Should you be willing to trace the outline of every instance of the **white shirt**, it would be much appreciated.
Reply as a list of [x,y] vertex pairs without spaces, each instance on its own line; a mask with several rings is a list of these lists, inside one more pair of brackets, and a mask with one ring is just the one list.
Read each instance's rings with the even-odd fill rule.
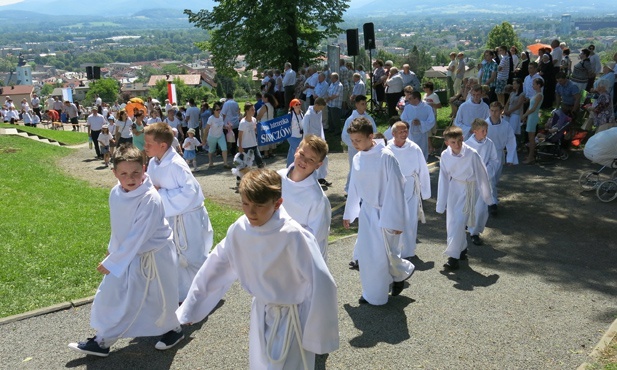
[[208,128],[209,126],[208,137],[218,138],[222,136],[223,136],[223,130],[226,123],[223,119],[222,115],[219,115],[219,118],[215,117],[215,115],[211,115],[208,119],[207,124]]
[[238,130],[243,133],[242,138],[241,147],[246,148],[257,147],[256,126],[257,120],[253,117],[251,121],[248,121],[244,118],[240,121]]
[[98,114],[96,115],[92,114],[88,116],[87,121],[87,126],[89,126],[91,131],[100,131],[105,123],[105,120],[103,116]]
[[294,71],[290,68],[284,72],[283,85],[284,86],[295,86],[296,80],[296,72]]

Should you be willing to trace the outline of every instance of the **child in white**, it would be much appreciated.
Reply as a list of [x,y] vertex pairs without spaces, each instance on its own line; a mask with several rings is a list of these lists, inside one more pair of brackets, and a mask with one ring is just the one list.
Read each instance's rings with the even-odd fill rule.
[[[492,184],[495,182],[496,172],[501,163],[494,145],[490,138],[487,137],[488,124],[482,119],[477,119],[472,122],[472,129],[473,135],[465,141],[468,146],[476,150],[480,156],[486,168],[490,183]],[[488,208],[487,204],[482,197],[477,197],[475,208],[475,220],[474,225],[469,225],[468,229],[473,243],[477,245],[483,244],[479,236],[484,230],[488,217]]]
[[249,368],[253,370],[264,369],[314,369],[316,353],[321,354],[335,351],[339,345],[337,290],[335,283],[321,255],[315,238],[287,214],[281,204],[281,178],[275,171],[265,169],[251,170],[241,178],[240,191],[244,214],[228,229],[227,236],[214,249],[196,276],[187,298],[176,312],[181,323],[194,323],[203,320],[217,305],[234,281],[239,280],[241,286],[253,297],[250,318],[249,343]]
[[399,164],[402,173],[406,180],[405,185],[405,198],[407,206],[406,213],[407,226],[401,237],[401,257],[406,258],[415,256],[418,222],[426,223],[422,203],[422,199],[426,200],[431,197],[431,192],[429,172],[424,155],[420,147],[408,138],[408,124],[404,122],[400,121],[391,126],[394,138],[390,140],[387,146],[393,153]]
[[493,102],[490,106],[490,116],[485,120],[488,124],[488,138],[492,140],[495,146],[499,160],[499,164],[495,171],[495,175],[492,179],[493,204],[498,204],[497,186],[502,172],[504,162],[508,165],[518,165],[516,137],[511,125],[506,121],[502,119],[501,114],[503,107],[500,102]]
[[348,194],[343,219],[343,226],[348,229],[350,223],[359,217],[359,228],[354,253],[360,266],[360,277],[362,288],[362,295],[358,302],[379,305],[387,304],[388,298],[389,286],[392,282],[392,296],[397,296],[402,292],[405,280],[413,274],[414,266],[410,262],[401,258],[400,249],[400,233],[406,231],[405,218],[404,185],[405,181],[396,159],[390,150],[384,146],[382,140],[374,141],[372,124],[365,118],[359,117],[354,120],[348,129],[352,143],[358,151],[353,160]]
[[99,134],[98,139],[100,150],[104,157],[105,166],[107,167],[109,165],[110,155],[110,148],[111,140],[113,140],[113,136],[110,133],[109,127],[106,123],[102,127],[101,133]]
[[70,348],[82,353],[104,357],[109,354],[109,347],[122,337],[156,336],[166,333],[156,345],[157,350],[170,348],[184,337],[174,312],[178,293],[176,261],[171,229],[164,217],[164,207],[160,196],[145,171],[143,155],[137,148],[128,146],[120,148],[115,155],[113,172],[120,182],[111,191],[109,199],[111,226],[111,237],[107,250],[107,254],[96,270],[105,275],[96,293],[91,310],[91,325],[96,331],[96,336],[85,342],[68,344]]
[[373,127],[374,133],[378,133],[377,127],[372,117],[366,112],[367,106],[367,97],[363,95],[359,95],[355,97],[355,109],[345,122],[342,130],[341,137],[342,141],[346,144],[348,153],[349,168],[350,168],[347,178],[345,188],[345,192],[348,192],[349,185],[352,165],[354,156],[358,151],[354,147],[351,142],[351,140],[347,130],[355,118],[363,117],[369,120]]
[[463,132],[461,128],[456,126],[450,126],[444,132],[444,140],[449,147],[442,152],[440,166],[436,211],[441,214],[447,210],[446,220],[447,236],[447,247],[445,254],[450,257],[444,267],[451,269],[457,269],[459,259],[466,257],[467,245],[465,230],[465,225],[475,227],[475,209],[476,199],[481,196],[488,205],[492,204],[491,188],[488,174],[481,157],[475,150],[463,142]]
[[[326,104],[325,100],[322,98],[317,98],[314,105],[309,107],[306,114],[303,119],[302,126],[303,124],[303,137],[306,137],[310,135],[315,135],[325,140],[325,136],[322,123],[322,118]],[[328,168],[328,159],[326,155],[321,166],[316,171],[316,175],[319,180],[327,178]]]
[[429,153],[428,140],[429,135],[432,129],[436,124],[436,118],[432,107],[426,103],[422,101],[420,93],[416,91],[412,91],[409,101],[400,117],[402,122],[406,122],[410,125],[409,134],[409,138],[421,148],[426,162]]
[[202,145],[200,141],[195,137],[195,129],[189,129],[187,132],[188,137],[184,141],[183,145],[184,153],[184,158],[189,166],[191,161],[193,162],[193,171],[197,171],[196,150],[197,147]]
[[331,218],[331,205],[318,182],[317,169],[322,165],[328,151],[327,143],[321,138],[311,135],[304,138],[300,143],[294,156],[294,162],[287,168],[279,170],[278,174],[282,177],[282,191],[285,209],[291,217],[303,227],[314,235],[319,245],[323,258],[327,263],[327,249]]
[[179,283],[179,302],[183,301],[198,270],[207,258],[213,243],[213,232],[208,213],[204,205],[204,196],[200,185],[192,174],[187,164],[171,145],[173,138],[172,128],[163,122],[147,126],[145,134],[145,150],[147,155],[151,157],[148,168],[148,172],[162,199],[165,210],[165,216],[172,228],[178,257]]

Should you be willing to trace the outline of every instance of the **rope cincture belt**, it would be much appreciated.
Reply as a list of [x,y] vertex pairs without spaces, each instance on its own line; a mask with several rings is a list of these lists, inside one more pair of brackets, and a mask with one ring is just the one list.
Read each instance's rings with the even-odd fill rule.
[[[183,252],[187,250],[188,246],[187,236],[183,218],[181,214],[174,216],[173,233],[173,239],[178,257],[178,262],[180,267],[187,268],[188,264],[187,260],[183,253]],[[183,237],[184,245],[181,244],[180,231]]]
[[[304,370],[309,370],[305,352],[302,346],[302,331],[297,304],[291,304],[289,305],[267,305],[276,311],[275,320],[272,326],[266,349],[268,360],[273,363],[281,363],[286,360],[292,341],[292,331],[295,332],[296,339],[298,343],[299,348],[302,359]],[[284,335],[284,340],[280,356],[277,360],[272,357],[272,348],[277,331],[280,324],[281,316],[281,312],[283,308],[288,308],[289,311],[285,325],[287,326]]]
[[163,325],[166,316],[167,304],[160,277],[157,267],[155,257],[155,253],[160,250],[161,249],[151,250],[140,255],[140,271],[143,277],[146,279],[146,283],[143,296],[139,307],[132,321],[122,333],[119,337],[123,337],[124,335],[134,323],[142,309],[149,289],[150,282],[156,278],[163,301],[163,309],[161,314],[155,323],[159,327]]
[[414,195],[416,195],[418,199],[418,205],[417,209],[418,219],[419,219],[421,223],[425,224],[426,223],[425,216],[423,209],[423,207],[421,195],[421,186],[418,174],[417,172],[413,172],[412,176],[414,180]]

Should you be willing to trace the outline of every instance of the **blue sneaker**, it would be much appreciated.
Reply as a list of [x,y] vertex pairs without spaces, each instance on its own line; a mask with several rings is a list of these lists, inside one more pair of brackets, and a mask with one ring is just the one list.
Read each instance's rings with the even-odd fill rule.
[[170,330],[162,336],[160,340],[156,343],[155,348],[158,350],[166,350],[173,347],[182,340],[184,339],[183,331],[177,332],[174,330]]
[[68,347],[78,352],[83,353],[87,355],[92,355],[102,357],[108,357],[110,349],[108,348],[104,348],[100,347],[98,343],[95,340],[95,338],[88,338],[86,342],[73,343],[69,343]]

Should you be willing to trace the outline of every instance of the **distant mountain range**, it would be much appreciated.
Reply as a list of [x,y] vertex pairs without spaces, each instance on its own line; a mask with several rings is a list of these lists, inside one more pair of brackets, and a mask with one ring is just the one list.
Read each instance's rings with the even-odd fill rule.
[[[592,13],[601,16],[617,12],[617,2],[613,0],[593,0],[589,2],[577,0],[560,0],[556,1],[544,0],[494,0],[490,1],[472,0],[463,1],[457,0],[441,0],[436,2],[412,0],[350,0],[346,15],[350,16],[379,17],[390,15],[415,14],[428,15],[440,14],[444,15],[478,13],[493,14],[516,13],[523,14],[527,13],[536,15],[549,14],[570,13],[574,15],[579,12],[587,14]],[[147,14],[148,9],[169,9],[180,10],[189,9],[196,11],[203,9],[212,9],[216,3],[212,0],[155,0],[143,1],[107,0],[101,3],[87,1],[65,0],[24,0],[17,3],[6,5],[1,5],[14,0],[0,0],[0,15],[8,11],[25,11],[48,15],[65,16],[79,15],[83,16],[92,15],[103,17],[132,16],[136,13]]]

